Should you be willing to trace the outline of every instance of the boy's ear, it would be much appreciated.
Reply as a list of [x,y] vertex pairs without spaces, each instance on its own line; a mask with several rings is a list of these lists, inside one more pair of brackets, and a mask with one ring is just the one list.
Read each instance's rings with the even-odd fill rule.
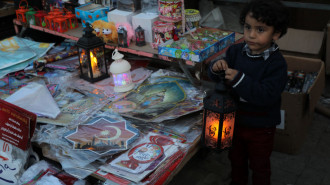
[[274,32],[273,37],[274,42],[275,41],[279,39],[281,34],[281,32]]

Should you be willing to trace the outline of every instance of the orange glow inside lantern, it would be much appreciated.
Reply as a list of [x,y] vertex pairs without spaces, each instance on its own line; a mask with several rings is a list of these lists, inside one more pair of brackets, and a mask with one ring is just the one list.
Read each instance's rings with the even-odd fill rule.
[[217,84],[214,92],[210,95],[205,97],[203,101],[204,103],[203,123],[202,144],[206,147],[219,150],[224,150],[230,148],[232,144],[232,140],[234,131],[235,118],[236,106],[235,102],[229,94],[224,84],[221,83]]
[[58,18],[54,18],[53,23],[54,21],[54,26],[53,30],[54,30],[61,33],[68,31],[67,18],[61,17],[56,17]]
[[92,83],[103,79],[109,77],[107,66],[107,62],[105,58],[105,45],[103,41],[93,33],[93,29],[89,23],[87,23],[85,28],[84,31],[84,35],[78,40],[77,45],[79,53],[79,57],[80,77]]
[[212,148],[217,148],[221,150],[231,147],[233,135],[235,119],[235,114],[234,112],[226,114],[217,113],[209,110],[203,110],[205,111],[204,116],[205,114],[204,120],[205,118],[205,131],[204,129],[205,137],[205,143],[204,141],[205,146]]

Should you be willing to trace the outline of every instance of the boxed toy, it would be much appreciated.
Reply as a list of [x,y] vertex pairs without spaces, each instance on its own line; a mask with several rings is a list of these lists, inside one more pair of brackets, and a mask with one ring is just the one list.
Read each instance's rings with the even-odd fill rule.
[[130,23],[128,24],[132,25],[132,18],[135,14],[136,16],[136,12],[126,11],[116,9],[111,11],[110,11],[107,16],[108,20],[108,21],[118,23]]
[[296,93],[282,92],[282,113],[283,117],[281,125],[276,129],[274,145],[274,150],[280,152],[292,154],[298,153],[302,145],[306,139],[310,124],[312,120],[315,107],[323,91],[325,84],[325,71],[324,62],[319,59],[316,59],[284,55],[288,65],[288,70],[294,71],[296,70],[300,71],[304,71],[307,73],[313,73],[317,72],[317,75],[313,83],[306,93]]
[[212,37],[212,39],[203,39],[202,37],[195,39],[187,38],[185,42],[182,38],[178,41],[173,41],[172,39],[158,46],[158,54],[175,58],[179,58],[196,62],[201,62],[205,60],[212,55],[224,49],[229,46],[235,42],[235,32],[227,32],[222,31],[223,35],[218,37]]
[[88,3],[81,6],[75,8],[75,13],[77,18],[82,20],[81,21],[84,28],[86,26],[84,25],[88,22],[91,24],[95,21],[105,17],[106,18],[109,11],[109,7],[104,6],[99,4],[89,3]]
[[117,3],[117,9],[119,10],[126,11],[135,12],[141,9],[141,0],[118,0]]

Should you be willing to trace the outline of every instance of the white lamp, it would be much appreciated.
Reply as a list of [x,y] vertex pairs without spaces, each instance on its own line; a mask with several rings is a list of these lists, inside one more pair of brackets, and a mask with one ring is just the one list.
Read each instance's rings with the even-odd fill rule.
[[109,69],[112,74],[112,75],[114,82],[114,91],[117,92],[126,92],[132,89],[133,89],[134,85],[131,78],[131,74],[130,72],[131,66],[128,61],[127,61],[123,59],[124,55],[120,53],[119,53],[117,49],[115,49],[112,54],[112,59],[114,60],[111,64]]

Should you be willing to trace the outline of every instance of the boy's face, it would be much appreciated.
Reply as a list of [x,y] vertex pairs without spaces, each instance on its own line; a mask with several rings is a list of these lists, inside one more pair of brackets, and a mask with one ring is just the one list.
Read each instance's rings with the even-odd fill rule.
[[271,46],[272,40],[278,40],[280,34],[279,32],[275,33],[274,32],[274,28],[273,26],[269,26],[264,23],[257,21],[254,17],[253,19],[252,14],[251,12],[246,15],[244,27],[244,39],[248,46],[252,52],[252,54],[260,54]]

